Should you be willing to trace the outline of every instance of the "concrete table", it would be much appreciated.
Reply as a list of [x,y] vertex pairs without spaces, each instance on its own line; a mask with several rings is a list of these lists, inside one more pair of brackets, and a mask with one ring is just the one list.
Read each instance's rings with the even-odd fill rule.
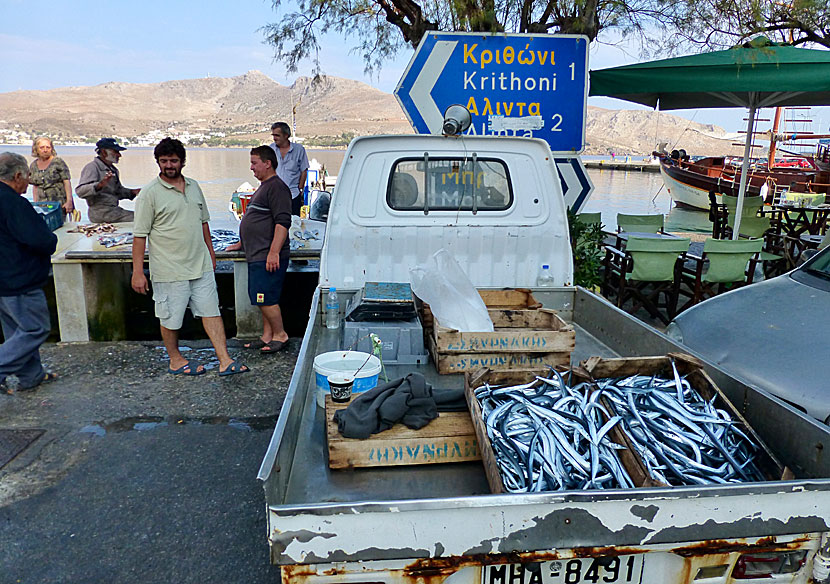
[[[126,338],[126,326],[125,317],[129,300],[129,283],[132,271],[131,245],[125,245],[108,248],[98,242],[98,235],[87,237],[80,233],[70,233],[77,225],[70,222],[56,231],[58,238],[58,249],[51,259],[56,297],[60,338],[62,342],[87,342],[94,338],[104,338],[112,336],[114,340]],[[235,317],[238,337],[253,337],[260,333],[262,325],[260,311],[251,305],[247,293],[247,268],[243,253],[218,251],[216,255],[218,261],[231,261],[233,268]],[[316,242],[301,241],[298,248],[291,251],[291,260],[319,260],[322,237]],[[318,270],[316,264],[309,266],[296,265],[292,262],[288,270],[301,272]],[[133,223],[118,223],[116,234],[132,232]]]

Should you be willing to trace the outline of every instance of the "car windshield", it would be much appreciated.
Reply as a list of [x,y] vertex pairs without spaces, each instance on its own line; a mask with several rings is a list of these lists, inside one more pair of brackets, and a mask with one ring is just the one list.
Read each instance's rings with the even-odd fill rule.
[[806,264],[803,268],[806,272],[826,278],[830,279],[830,251],[818,255],[811,261]]

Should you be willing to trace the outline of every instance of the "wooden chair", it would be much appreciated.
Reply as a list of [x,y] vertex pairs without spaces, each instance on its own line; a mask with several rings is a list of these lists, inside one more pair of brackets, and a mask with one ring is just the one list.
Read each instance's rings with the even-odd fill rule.
[[[745,197],[740,227],[740,237],[753,239],[760,238],[764,240],[763,250],[759,254],[759,258],[762,264],[765,277],[773,277],[782,273],[792,266],[792,262],[784,260],[789,256],[788,251],[793,244],[773,230],[773,217],[765,215],[758,216],[763,209],[764,202],[762,196]],[[732,238],[736,210],[737,198],[728,196],[722,197],[727,213],[726,227],[723,231],[723,237],[728,240]]]
[[601,212],[589,212],[585,213],[580,213],[576,215],[576,219],[581,223],[588,225],[598,224],[602,225],[602,216]]
[[703,254],[699,256],[688,253],[682,270],[679,294],[690,298],[678,311],[678,313],[706,299],[730,289],[752,283],[756,264],[760,260],[759,256],[764,242],[760,239],[725,240],[707,239],[703,247]]
[[617,221],[618,231],[649,233],[662,233],[664,228],[664,216],[661,214],[650,214],[642,215],[617,213]]
[[605,272],[602,290],[604,296],[610,300],[614,300],[618,307],[623,308],[627,302],[631,301],[630,313],[636,313],[641,307],[665,324],[669,323],[676,313],[679,282],[679,272],[690,243],[689,238],[658,239],[630,236],[624,250],[606,245]]

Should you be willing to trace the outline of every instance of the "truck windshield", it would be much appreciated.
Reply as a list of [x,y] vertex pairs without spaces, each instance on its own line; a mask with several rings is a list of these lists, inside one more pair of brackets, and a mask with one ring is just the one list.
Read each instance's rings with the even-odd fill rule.
[[491,211],[508,209],[514,202],[509,174],[504,161],[492,159],[478,159],[474,154],[466,158],[436,158],[400,159],[393,165],[388,182],[386,200],[391,209],[413,211],[449,210],[454,211]]

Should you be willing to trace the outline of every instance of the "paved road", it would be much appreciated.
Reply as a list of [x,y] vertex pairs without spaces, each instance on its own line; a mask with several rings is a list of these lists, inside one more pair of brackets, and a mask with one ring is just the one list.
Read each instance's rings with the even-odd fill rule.
[[[0,583],[50,584],[131,583],[253,583],[278,582],[280,572],[269,565],[262,488],[255,478],[289,380],[299,342],[295,340],[289,353],[271,356],[243,355],[255,372],[227,379],[217,377],[214,369],[200,378],[175,378],[164,373],[163,352],[153,344],[119,343],[45,347],[44,354],[61,379],[34,391],[0,397],[0,428],[45,428],[47,433],[0,471]],[[210,351],[199,351],[195,343],[193,356],[209,357]]]

